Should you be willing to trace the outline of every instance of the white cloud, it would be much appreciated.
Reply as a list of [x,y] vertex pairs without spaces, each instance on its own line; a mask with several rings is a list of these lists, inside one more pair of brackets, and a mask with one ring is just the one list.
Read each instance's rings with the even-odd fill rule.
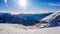
[[44,13],[48,13],[50,12],[43,11],[37,10],[39,11],[30,11],[28,10],[24,11],[26,10],[20,11],[10,11],[12,10],[7,11],[3,10],[4,11],[0,11],[1,12],[6,13],[17,14],[39,14]]
[[7,0],[4,0],[6,7],[8,7],[7,2]]
[[22,11],[8,11],[9,13],[14,14],[36,14],[47,13],[52,12],[50,11],[48,12],[40,10],[36,11],[32,10],[34,11],[24,10]]
[[60,4],[56,3],[48,3],[48,5],[53,6],[60,6]]
[[6,4],[7,2],[7,0],[3,0],[5,1]]

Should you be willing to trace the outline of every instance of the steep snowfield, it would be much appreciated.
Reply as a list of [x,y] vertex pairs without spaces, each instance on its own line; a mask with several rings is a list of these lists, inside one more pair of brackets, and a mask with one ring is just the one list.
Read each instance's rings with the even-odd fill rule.
[[60,11],[56,11],[58,12],[55,12],[52,14],[40,20],[40,21],[43,20],[41,21],[46,21],[54,18],[58,16],[59,14],[60,16]]
[[[49,28],[37,29],[39,28],[36,29],[32,28],[34,29],[29,29],[29,26],[27,29],[27,26],[25,26],[17,24],[0,24],[0,34],[60,34],[60,27],[53,27]],[[33,27],[33,26],[32,25],[32,27]]]
[[[60,16],[60,11],[56,11],[58,12],[54,12],[53,14],[46,16],[48,17],[42,18],[43,19],[39,20],[41,22],[34,25],[35,26],[38,28],[44,28],[51,27],[60,26],[60,22],[57,22],[57,21],[56,17],[59,16],[60,18],[59,14]],[[60,21],[59,17],[58,20]]]

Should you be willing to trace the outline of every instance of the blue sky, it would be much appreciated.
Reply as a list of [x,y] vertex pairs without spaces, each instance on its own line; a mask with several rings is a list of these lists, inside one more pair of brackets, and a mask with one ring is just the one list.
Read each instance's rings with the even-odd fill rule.
[[27,10],[32,12],[33,11],[38,12],[36,11],[41,12],[47,12],[54,11],[52,12],[59,10],[60,10],[60,0],[26,0],[27,4],[26,7],[22,8],[23,7],[19,5],[20,0],[0,0],[0,10],[5,10],[3,11],[4,13],[6,9],[7,10],[9,10],[11,12],[10,10],[19,11],[25,10],[24,11],[26,10],[27,12]]

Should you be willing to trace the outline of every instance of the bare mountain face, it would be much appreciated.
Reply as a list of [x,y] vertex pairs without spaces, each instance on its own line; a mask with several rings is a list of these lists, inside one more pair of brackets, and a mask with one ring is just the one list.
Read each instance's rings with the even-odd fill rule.
[[[37,22],[36,21],[37,24],[33,25],[39,28],[51,27],[60,26],[60,11],[56,11],[58,12],[55,12],[52,14],[44,18],[43,18]],[[38,22],[39,22],[40,23],[38,23]]]

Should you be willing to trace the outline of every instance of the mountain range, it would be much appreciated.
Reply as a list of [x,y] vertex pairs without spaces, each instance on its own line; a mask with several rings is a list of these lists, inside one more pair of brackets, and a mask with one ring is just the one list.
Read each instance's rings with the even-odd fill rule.
[[8,23],[17,24],[30,25],[34,25],[32,24],[36,22],[36,21],[41,19],[53,13],[51,12],[52,13],[48,13],[38,14],[16,14],[4,13],[0,13],[0,23]]

